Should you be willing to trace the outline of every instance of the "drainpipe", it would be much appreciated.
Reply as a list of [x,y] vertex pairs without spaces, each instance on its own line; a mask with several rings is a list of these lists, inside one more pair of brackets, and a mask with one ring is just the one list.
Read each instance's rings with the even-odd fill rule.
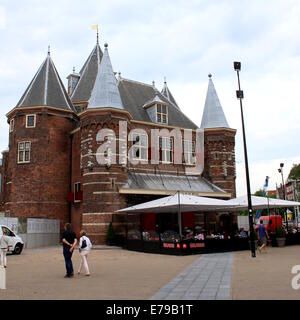
[[[69,170],[69,192],[72,192],[72,147],[73,135],[70,135],[70,146],[69,163],[70,161]],[[71,223],[71,212],[72,206],[71,202],[68,202],[68,222]]]

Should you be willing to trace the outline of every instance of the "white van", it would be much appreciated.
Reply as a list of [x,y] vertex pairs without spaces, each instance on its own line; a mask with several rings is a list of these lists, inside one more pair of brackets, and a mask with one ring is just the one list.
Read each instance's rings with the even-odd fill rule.
[[21,253],[23,249],[24,243],[21,238],[17,235],[10,229],[6,226],[4,225],[0,225],[0,236],[4,235],[3,234],[3,230],[6,229],[6,234],[9,238],[9,251],[13,253],[14,254],[19,254]]

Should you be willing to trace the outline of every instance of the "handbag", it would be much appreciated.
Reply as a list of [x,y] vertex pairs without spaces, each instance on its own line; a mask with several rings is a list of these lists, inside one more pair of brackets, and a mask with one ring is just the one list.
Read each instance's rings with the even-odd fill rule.
[[83,249],[87,247],[87,244],[86,239],[83,239],[81,247],[81,249]]

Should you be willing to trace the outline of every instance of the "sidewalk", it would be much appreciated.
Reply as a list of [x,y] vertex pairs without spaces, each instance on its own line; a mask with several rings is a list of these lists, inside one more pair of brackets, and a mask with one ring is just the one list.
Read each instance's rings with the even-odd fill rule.
[[252,258],[250,251],[241,251],[230,253],[207,254],[200,257],[190,266],[164,286],[154,295],[150,299],[157,299],[166,300],[170,299],[183,300],[211,300],[244,299],[255,300],[270,299],[274,300],[293,299],[300,300],[300,290],[292,289],[291,282],[295,274],[290,273],[294,265],[300,265],[300,245],[280,248],[267,247],[267,253],[261,253],[257,252],[256,258]]
[[257,252],[257,258],[252,258],[249,251],[243,251],[235,253],[232,276],[232,299],[253,299],[257,300],[268,299],[276,300],[291,299],[300,299],[300,290],[294,290],[291,285],[292,278],[296,275],[291,273],[291,270],[294,265],[300,265],[300,245],[293,245],[280,248],[272,247],[267,247],[267,253],[261,253]]
[[234,254],[231,252],[227,253],[207,254],[197,259],[194,263],[187,268],[170,282],[159,290],[151,299],[154,300],[167,300],[171,299],[186,300],[226,300],[230,298],[231,276],[232,272],[233,258]]

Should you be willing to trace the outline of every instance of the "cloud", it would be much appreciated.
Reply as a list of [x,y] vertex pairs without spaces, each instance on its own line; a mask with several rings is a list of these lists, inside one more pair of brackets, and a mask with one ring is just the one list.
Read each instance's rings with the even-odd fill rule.
[[[263,188],[266,176],[269,176],[269,190],[275,190],[277,183],[278,187],[282,182],[281,174],[278,172],[279,164],[284,163],[283,171],[284,175],[285,182],[291,169],[294,164],[298,164],[300,159],[300,153],[298,156],[290,157],[284,157],[275,159],[265,160],[250,163],[249,168],[251,191],[252,195],[256,191]],[[245,166],[244,162],[239,162],[236,167],[237,177],[236,184],[237,192],[237,196],[245,195],[247,193],[246,184]]]
[[5,9],[4,7],[0,5],[0,30],[4,30],[6,27],[6,14]]

